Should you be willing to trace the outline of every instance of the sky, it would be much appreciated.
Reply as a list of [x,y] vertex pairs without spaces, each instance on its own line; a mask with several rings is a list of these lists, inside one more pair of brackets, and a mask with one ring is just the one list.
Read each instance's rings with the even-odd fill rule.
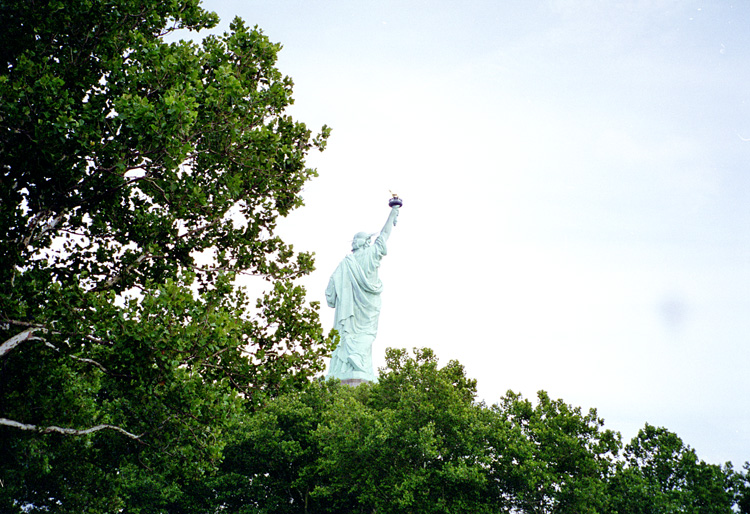
[[448,0],[204,0],[204,6],[220,14],[222,32],[236,15],[283,45],[277,67],[295,81],[295,103],[288,113],[317,132],[324,123],[333,128],[327,149],[307,159],[320,175],[303,190],[305,205],[279,224],[280,234],[298,250],[315,252],[317,270],[303,281],[310,301],[320,301],[323,327],[331,329],[334,311],[326,306],[324,292],[335,266],[350,250],[352,236],[358,231],[379,232],[386,220],[391,189],[404,203],[379,273],[384,285],[379,331],[373,350],[375,366],[383,366],[385,347],[431,347],[443,364],[457,359],[478,383],[479,398],[492,405],[510,389],[534,400],[539,389],[587,411],[591,407],[627,442],[647,423],[674,431],[707,462],[741,465],[750,458],[750,175],[750,1]]

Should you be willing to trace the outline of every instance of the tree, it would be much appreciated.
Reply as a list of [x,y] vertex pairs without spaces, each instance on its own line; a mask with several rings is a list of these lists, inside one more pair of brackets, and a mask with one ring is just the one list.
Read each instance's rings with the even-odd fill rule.
[[[503,483],[511,484],[511,497],[515,508],[525,513],[588,512],[600,512],[607,507],[607,484],[616,458],[620,449],[620,437],[618,433],[603,428],[604,422],[593,408],[584,415],[580,408],[568,405],[561,400],[552,400],[546,392],[540,390],[536,406],[509,390],[497,408],[512,428],[515,435],[511,444],[504,445],[510,453],[505,460],[497,460],[492,473]],[[508,457],[512,460],[509,466]]]
[[534,514],[562,512],[633,513],[729,513],[734,501],[743,513],[748,495],[747,473],[734,473],[731,468],[704,464],[675,434],[648,426],[622,451],[619,434],[605,428],[594,410],[585,412],[539,391],[536,403],[510,391],[498,403],[489,407],[476,401],[476,384],[454,360],[441,368],[431,349],[415,349],[412,355],[403,350],[387,349],[387,366],[381,370],[379,382],[351,388],[334,381],[316,381],[311,387],[277,397],[236,428],[234,441],[226,447],[220,474],[194,488],[188,503],[198,509],[179,512],[278,513],[401,513],[405,512]]
[[321,512],[319,504],[309,495],[319,481],[318,460],[320,456],[316,436],[316,430],[323,418],[332,408],[337,399],[354,391],[336,381],[319,380],[301,391],[291,391],[271,401],[236,429],[233,440],[225,449],[220,473],[212,480],[204,484],[204,488],[197,491],[190,503],[197,503],[200,498],[209,498],[208,506],[196,512],[221,511],[239,514],[248,513],[270,513]]
[[698,458],[694,450],[688,446],[675,434],[664,428],[658,428],[647,424],[624,449],[624,458],[610,484],[613,501],[613,512],[646,513],[670,513],[675,512],[709,514],[730,514],[736,501],[732,493],[734,476],[731,466],[723,467],[706,463]]
[[487,493],[488,483],[486,473],[489,461],[484,438],[487,432],[481,405],[476,403],[476,381],[465,376],[464,367],[454,360],[441,368],[432,349],[414,349],[414,357],[400,349],[387,349],[386,366],[382,371],[379,382],[353,396],[341,398],[324,417],[316,432],[320,452],[319,469],[321,481],[313,491],[312,496],[333,506],[329,512],[359,512],[400,513],[404,512],[467,513],[495,512],[497,502]]
[[732,476],[732,488],[736,506],[741,514],[746,514],[750,513],[750,462],[744,462],[743,471],[734,472]]
[[379,383],[352,388],[340,385],[338,381],[319,382],[304,391],[288,393],[270,402],[239,430],[237,443],[228,446],[221,473],[207,492],[200,492],[201,496],[217,498],[212,508],[234,513],[257,512],[292,513],[386,512],[497,512],[497,501],[488,493],[486,446],[483,439],[487,433],[482,405],[475,404],[475,381],[467,378],[461,365],[453,361],[440,369],[431,349],[418,349],[412,358],[403,350],[388,349],[387,366],[382,371]]
[[[207,37],[201,44],[165,41],[164,36],[180,29],[199,30],[216,26],[217,16],[200,8],[198,0],[88,0],[44,1],[11,0],[0,3],[0,173],[0,414],[0,507],[9,512],[32,506],[66,512],[147,512],[176,501],[185,482],[209,475],[218,464],[228,431],[248,407],[251,411],[279,394],[304,387],[323,367],[323,357],[330,353],[333,337],[323,335],[315,303],[306,303],[303,289],[292,281],[313,269],[312,254],[298,253],[275,234],[276,220],[302,205],[301,188],[317,172],[304,166],[308,151],[326,146],[327,126],[317,136],[283,112],[292,101],[292,82],[274,67],[280,46],[236,18],[227,34]],[[236,279],[251,275],[271,286],[254,305]]]

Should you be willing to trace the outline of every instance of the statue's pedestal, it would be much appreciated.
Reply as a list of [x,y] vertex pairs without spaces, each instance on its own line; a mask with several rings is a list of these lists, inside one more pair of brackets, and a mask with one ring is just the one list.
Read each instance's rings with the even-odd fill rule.
[[364,383],[369,383],[369,381],[368,380],[352,378],[353,379],[342,379],[341,382],[343,384],[352,387],[356,387]]

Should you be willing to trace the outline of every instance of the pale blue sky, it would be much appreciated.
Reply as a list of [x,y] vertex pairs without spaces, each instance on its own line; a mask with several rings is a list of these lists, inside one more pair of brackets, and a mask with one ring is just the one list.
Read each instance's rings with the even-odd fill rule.
[[[709,462],[750,461],[750,347],[750,140],[750,98],[750,2],[701,1],[361,1],[211,0],[204,4],[221,15],[223,30],[235,14],[284,45],[278,67],[295,81],[295,104],[291,113],[314,130],[327,123],[334,129],[327,151],[308,160],[321,174],[305,190],[306,205],[280,226],[296,247],[317,253],[317,271],[305,281],[310,299],[325,304],[324,291],[331,272],[348,250],[354,232],[379,230],[386,218],[388,189],[399,192],[405,203],[380,274],[385,287],[375,361],[382,365],[385,346],[434,348],[441,360],[458,359],[478,381],[481,397],[491,404],[510,388],[532,398],[540,388],[574,405],[597,408],[609,428],[621,431],[626,442],[647,422],[673,430]],[[333,310],[323,307],[324,326],[332,326]]]

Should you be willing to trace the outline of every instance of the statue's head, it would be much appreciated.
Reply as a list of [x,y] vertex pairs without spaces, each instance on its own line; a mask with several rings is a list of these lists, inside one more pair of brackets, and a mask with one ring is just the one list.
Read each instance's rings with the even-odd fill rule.
[[359,249],[370,245],[370,240],[371,234],[364,232],[358,232],[354,237],[352,243],[352,251],[355,251]]

